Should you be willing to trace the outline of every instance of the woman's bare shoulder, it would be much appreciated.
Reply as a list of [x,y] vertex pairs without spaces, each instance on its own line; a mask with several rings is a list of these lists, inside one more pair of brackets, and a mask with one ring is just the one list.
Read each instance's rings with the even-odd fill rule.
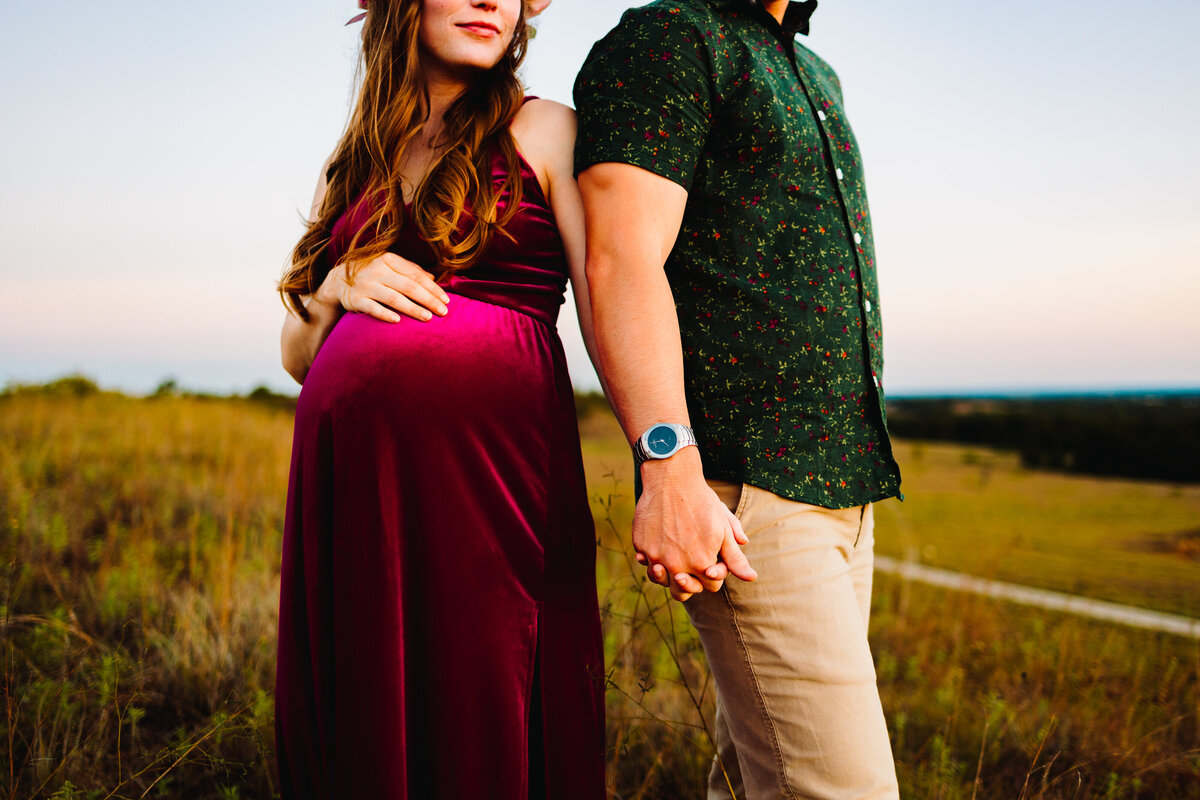
[[536,125],[543,124],[554,124],[558,125],[574,123],[575,111],[570,106],[551,100],[539,98],[533,98],[526,101],[518,112],[514,121],[514,125],[523,123]]
[[565,167],[569,170],[572,161],[576,130],[575,111],[568,106],[551,100],[531,99],[524,104],[514,119],[511,128],[519,150],[540,176],[557,174]]

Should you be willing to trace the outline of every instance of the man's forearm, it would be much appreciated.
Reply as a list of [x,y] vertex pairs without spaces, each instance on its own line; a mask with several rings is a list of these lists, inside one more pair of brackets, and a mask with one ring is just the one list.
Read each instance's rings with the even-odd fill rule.
[[684,390],[682,352],[674,301],[663,267],[678,230],[686,195],[681,187],[628,165],[600,164],[584,172],[578,179],[586,210],[587,240],[586,274],[598,358],[619,420],[631,443],[655,422],[685,422],[689,421]]
[[[681,342],[673,297],[662,269],[628,269],[631,261],[605,255],[589,261],[588,280],[591,297],[598,355],[618,418],[630,444],[653,424],[663,422],[690,424],[684,390]],[[642,468],[643,481],[652,483],[702,477],[702,468],[697,448],[686,448],[670,459],[646,462]]]
[[[631,443],[656,422],[689,423],[684,383],[682,347],[674,300],[663,266],[678,236],[688,194],[680,185],[628,164],[601,163],[589,168],[578,177],[586,212],[587,240],[586,272],[599,361],[618,417]],[[644,492],[634,513],[632,542],[653,581],[670,586],[673,597],[683,600],[700,590],[718,591],[729,569],[748,581],[756,575],[739,549],[736,521],[705,482],[698,447],[685,447],[666,459],[647,461],[640,466]]]
[[613,394],[614,409],[631,444],[645,429],[658,422],[688,422],[686,401],[683,388],[683,372],[679,330],[670,288],[660,267],[655,271],[633,269],[631,254],[624,258],[615,253],[611,256],[589,257],[587,271],[597,352],[602,370]]

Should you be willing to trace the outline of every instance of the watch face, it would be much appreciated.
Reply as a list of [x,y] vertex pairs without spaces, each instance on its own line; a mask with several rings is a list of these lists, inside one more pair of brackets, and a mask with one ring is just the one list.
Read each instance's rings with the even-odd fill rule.
[[647,436],[647,449],[652,455],[663,456],[670,454],[677,444],[678,438],[676,432],[671,428],[664,425],[653,428]]

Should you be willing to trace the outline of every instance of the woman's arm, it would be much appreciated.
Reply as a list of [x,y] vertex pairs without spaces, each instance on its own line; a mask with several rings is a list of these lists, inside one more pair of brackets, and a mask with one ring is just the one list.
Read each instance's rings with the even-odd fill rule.
[[[323,343],[345,310],[364,313],[386,322],[398,322],[401,314],[426,322],[435,314],[446,315],[449,296],[435,281],[433,275],[412,262],[392,253],[387,253],[358,270],[352,283],[346,280],[345,264],[339,264],[331,270],[313,295],[301,298],[310,318],[306,322],[290,311],[285,318],[281,336],[281,353],[284,369],[301,385]],[[325,195],[328,160],[322,168],[310,215],[310,221],[317,220]]]
[[[281,333],[281,355],[283,367],[297,382],[302,384],[313,361],[322,344],[343,312],[340,302],[331,303],[327,286],[331,283],[327,277],[314,296],[303,296],[301,300],[309,315],[307,323],[289,309]],[[316,221],[327,190],[326,174],[329,164],[328,159],[322,166],[310,211],[309,222]]]
[[607,386],[599,367],[593,330],[590,300],[584,272],[586,252],[586,242],[582,199],[573,173],[576,126],[575,112],[567,106],[549,100],[529,100],[513,121],[512,130],[522,154],[534,169],[549,201],[564,247],[571,285],[585,346],[606,394]]

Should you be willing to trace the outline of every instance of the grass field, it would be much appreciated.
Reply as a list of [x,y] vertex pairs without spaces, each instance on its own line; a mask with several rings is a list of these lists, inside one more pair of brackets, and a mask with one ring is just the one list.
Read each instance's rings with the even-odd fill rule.
[[897,448],[904,475],[906,499],[903,503],[891,501],[879,505],[877,552],[979,575],[1200,618],[1200,486],[1079,477],[1021,469],[1015,455],[953,445],[908,443]]
[[[0,798],[267,798],[273,796],[271,702],[279,544],[291,428],[289,411],[243,400],[134,399],[68,386],[0,397],[0,608],[4,709],[0,717]],[[1200,646],[1192,641],[1096,623],[878,577],[871,634],[905,799],[1134,798],[1200,798]],[[937,445],[901,446],[907,500],[881,504],[877,525],[879,551],[984,575],[1195,615],[1200,565],[1192,545],[1200,504],[1197,488],[1092,480],[1021,471],[1010,458],[983,450]],[[585,457],[602,546],[599,573],[609,665],[610,790],[613,798],[700,798],[710,756],[705,727],[713,702],[702,657],[682,611],[631,567],[625,545],[632,508],[629,458],[610,417],[598,414],[583,420]]]

